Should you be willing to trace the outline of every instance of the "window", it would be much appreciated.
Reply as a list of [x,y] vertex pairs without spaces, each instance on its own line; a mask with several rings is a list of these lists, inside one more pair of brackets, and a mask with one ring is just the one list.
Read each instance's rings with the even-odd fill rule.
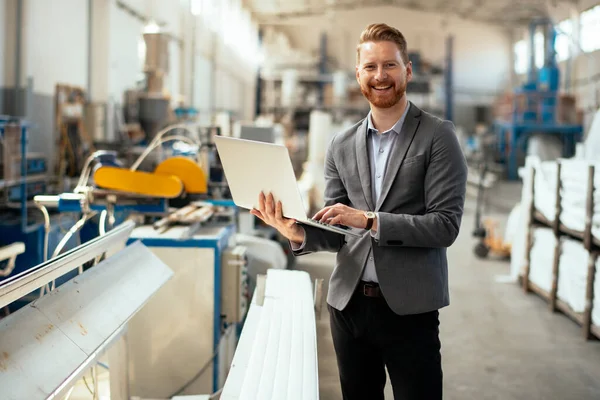
[[571,55],[570,46],[571,48],[571,36],[573,32],[573,25],[572,20],[569,19],[562,21],[558,24],[556,29],[557,33],[555,44],[556,57],[558,62],[568,59]]
[[204,0],[191,0],[190,6],[190,10],[193,15],[196,16],[200,15],[202,11],[202,1]]
[[581,13],[580,20],[580,39],[581,49],[585,52],[591,52],[600,49],[600,6],[596,6]]
[[517,74],[523,74],[527,72],[528,62],[528,56],[527,45],[525,40],[519,40],[514,46],[514,58],[515,56],[514,65],[514,69]]

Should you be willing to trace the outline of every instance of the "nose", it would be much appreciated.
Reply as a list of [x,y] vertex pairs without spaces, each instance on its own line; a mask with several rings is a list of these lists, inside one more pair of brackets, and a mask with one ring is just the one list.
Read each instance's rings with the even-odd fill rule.
[[377,71],[376,74],[375,79],[381,81],[381,80],[385,80],[387,76],[387,73],[382,65],[381,65],[377,67]]

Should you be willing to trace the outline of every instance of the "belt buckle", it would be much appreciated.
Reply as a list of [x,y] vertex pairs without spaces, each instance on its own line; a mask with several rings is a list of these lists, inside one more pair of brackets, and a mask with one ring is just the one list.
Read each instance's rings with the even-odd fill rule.
[[368,297],[374,297],[366,290],[369,289],[374,289],[377,287],[374,285],[369,283],[365,283],[363,286],[363,295],[367,296]]

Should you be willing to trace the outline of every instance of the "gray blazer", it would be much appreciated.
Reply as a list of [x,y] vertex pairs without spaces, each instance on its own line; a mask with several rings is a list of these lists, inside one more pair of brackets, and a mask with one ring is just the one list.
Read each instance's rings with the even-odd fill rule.
[[373,251],[375,267],[381,290],[392,311],[401,315],[421,313],[439,309],[449,305],[448,274],[446,248],[453,244],[458,235],[464,207],[467,172],[467,165],[451,122],[441,120],[411,104],[397,142],[390,155],[378,204],[373,204],[367,145],[367,119],[365,118],[347,130],[336,135],[328,147],[325,164],[325,206],[341,203],[357,209],[379,212],[379,242],[366,230],[361,238],[345,236],[304,225],[306,233],[305,247],[293,253],[298,256],[319,251],[337,252],[336,267],[331,277],[327,301],[334,308],[344,310],[360,280],[370,247]]

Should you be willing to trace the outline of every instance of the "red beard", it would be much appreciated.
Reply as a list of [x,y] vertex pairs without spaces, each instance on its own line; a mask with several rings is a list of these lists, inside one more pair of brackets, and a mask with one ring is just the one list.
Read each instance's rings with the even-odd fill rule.
[[[361,85],[361,92],[372,105],[378,108],[389,108],[397,104],[404,95],[406,91],[406,83],[402,83],[397,88],[393,82],[381,82],[383,83],[376,84],[370,83],[366,85]],[[371,86],[391,86],[392,87],[384,92],[379,92]]]

